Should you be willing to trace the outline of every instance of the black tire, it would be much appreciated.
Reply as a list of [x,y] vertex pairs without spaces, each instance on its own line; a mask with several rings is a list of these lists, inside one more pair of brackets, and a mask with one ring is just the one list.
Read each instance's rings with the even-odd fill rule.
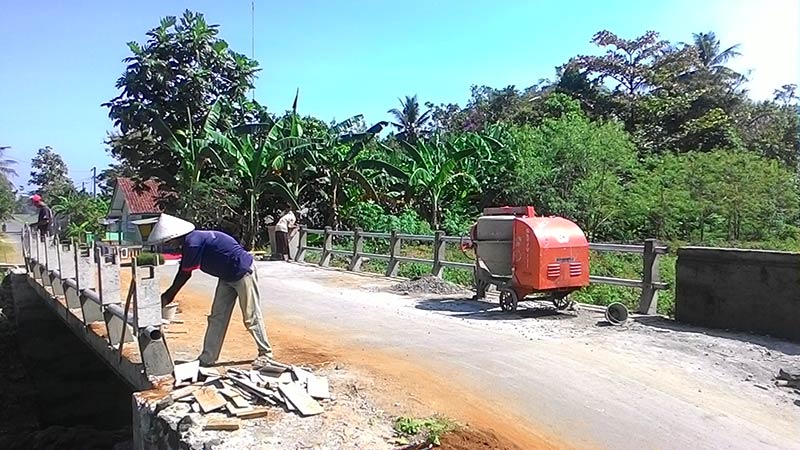
[[564,310],[570,308],[573,304],[573,302],[568,294],[561,296],[557,296],[553,298],[553,303],[557,310]]
[[517,293],[512,289],[505,288],[500,290],[500,306],[503,311],[512,312],[516,311],[518,304],[519,299]]

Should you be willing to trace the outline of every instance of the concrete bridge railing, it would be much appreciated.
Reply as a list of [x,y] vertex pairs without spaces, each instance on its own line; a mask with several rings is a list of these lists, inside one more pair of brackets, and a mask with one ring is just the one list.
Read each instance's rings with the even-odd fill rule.
[[[320,252],[320,266],[328,266],[334,255],[349,258],[348,271],[360,271],[364,259],[382,260],[387,262],[386,276],[397,276],[400,263],[414,263],[431,264],[431,274],[441,278],[444,268],[451,268],[470,271],[474,271],[474,264],[446,260],[446,244],[459,244],[468,238],[453,236],[446,236],[443,231],[438,231],[433,235],[412,235],[395,232],[387,233],[364,232],[363,230],[345,231],[333,230],[330,226],[323,229],[311,229],[299,227],[299,243],[295,257],[296,261],[303,262],[308,251]],[[666,246],[659,245],[655,239],[648,239],[642,244],[624,244],[590,243],[590,251],[635,254],[642,255],[642,264],[643,280],[598,276],[591,276],[589,280],[593,283],[640,289],[640,295],[638,313],[653,315],[657,313],[658,294],[660,290],[668,289],[669,285],[661,281],[659,270],[659,257],[670,252]],[[432,259],[401,256],[402,242],[413,242],[433,245],[433,255]],[[388,254],[364,253],[364,239],[388,240]],[[341,250],[333,248],[333,240],[336,236],[351,239],[353,243],[352,250]],[[321,247],[308,246],[308,238],[311,234],[321,236]]]
[[159,378],[173,373],[173,363],[162,332],[162,313],[158,274],[154,266],[137,266],[135,257],[132,261],[130,282],[126,298],[122,299],[120,252],[99,246],[60,242],[56,236],[48,236],[43,240],[26,226],[22,233],[22,248],[30,283],[76,334],[83,339],[136,388],[147,389]]

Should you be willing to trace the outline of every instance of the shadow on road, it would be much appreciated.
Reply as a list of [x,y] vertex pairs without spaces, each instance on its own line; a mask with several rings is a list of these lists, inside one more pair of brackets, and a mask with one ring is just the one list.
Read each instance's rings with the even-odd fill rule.
[[745,332],[722,330],[702,327],[681,323],[674,320],[652,316],[633,318],[633,322],[652,328],[656,331],[667,331],[688,333],[692,333],[740,341],[762,346],[770,350],[780,352],[792,356],[800,355],[800,343],[796,343],[772,337],[753,334]]
[[515,312],[502,311],[497,303],[490,303],[486,301],[473,300],[463,297],[440,297],[424,299],[418,302],[414,307],[421,310],[447,312],[449,316],[479,320],[515,320],[537,318],[552,320],[572,319],[576,315],[566,312],[560,312],[553,307],[540,302],[528,301],[521,303]]

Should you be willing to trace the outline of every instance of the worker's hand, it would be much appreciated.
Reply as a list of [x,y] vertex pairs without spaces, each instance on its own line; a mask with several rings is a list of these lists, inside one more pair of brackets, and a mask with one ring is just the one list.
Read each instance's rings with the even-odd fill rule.
[[161,301],[162,307],[166,306],[171,303],[174,299],[175,296],[169,293],[170,292],[164,292],[161,297]]

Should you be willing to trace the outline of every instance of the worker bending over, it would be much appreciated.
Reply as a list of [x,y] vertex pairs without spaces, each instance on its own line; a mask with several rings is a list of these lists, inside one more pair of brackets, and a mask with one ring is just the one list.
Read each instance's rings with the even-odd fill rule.
[[254,368],[261,368],[272,360],[272,351],[268,341],[262,316],[257,275],[253,257],[233,238],[223,232],[196,230],[193,224],[173,216],[162,214],[148,238],[148,245],[161,245],[164,251],[182,254],[179,270],[171,286],[161,297],[163,307],[172,302],[177,294],[190,278],[194,270],[199,269],[208,274],[218,278],[202,352],[199,358],[200,364],[204,366],[211,366],[217,361],[237,297],[240,305],[245,326],[252,336],[258,349],[258,357],[253,363]]

